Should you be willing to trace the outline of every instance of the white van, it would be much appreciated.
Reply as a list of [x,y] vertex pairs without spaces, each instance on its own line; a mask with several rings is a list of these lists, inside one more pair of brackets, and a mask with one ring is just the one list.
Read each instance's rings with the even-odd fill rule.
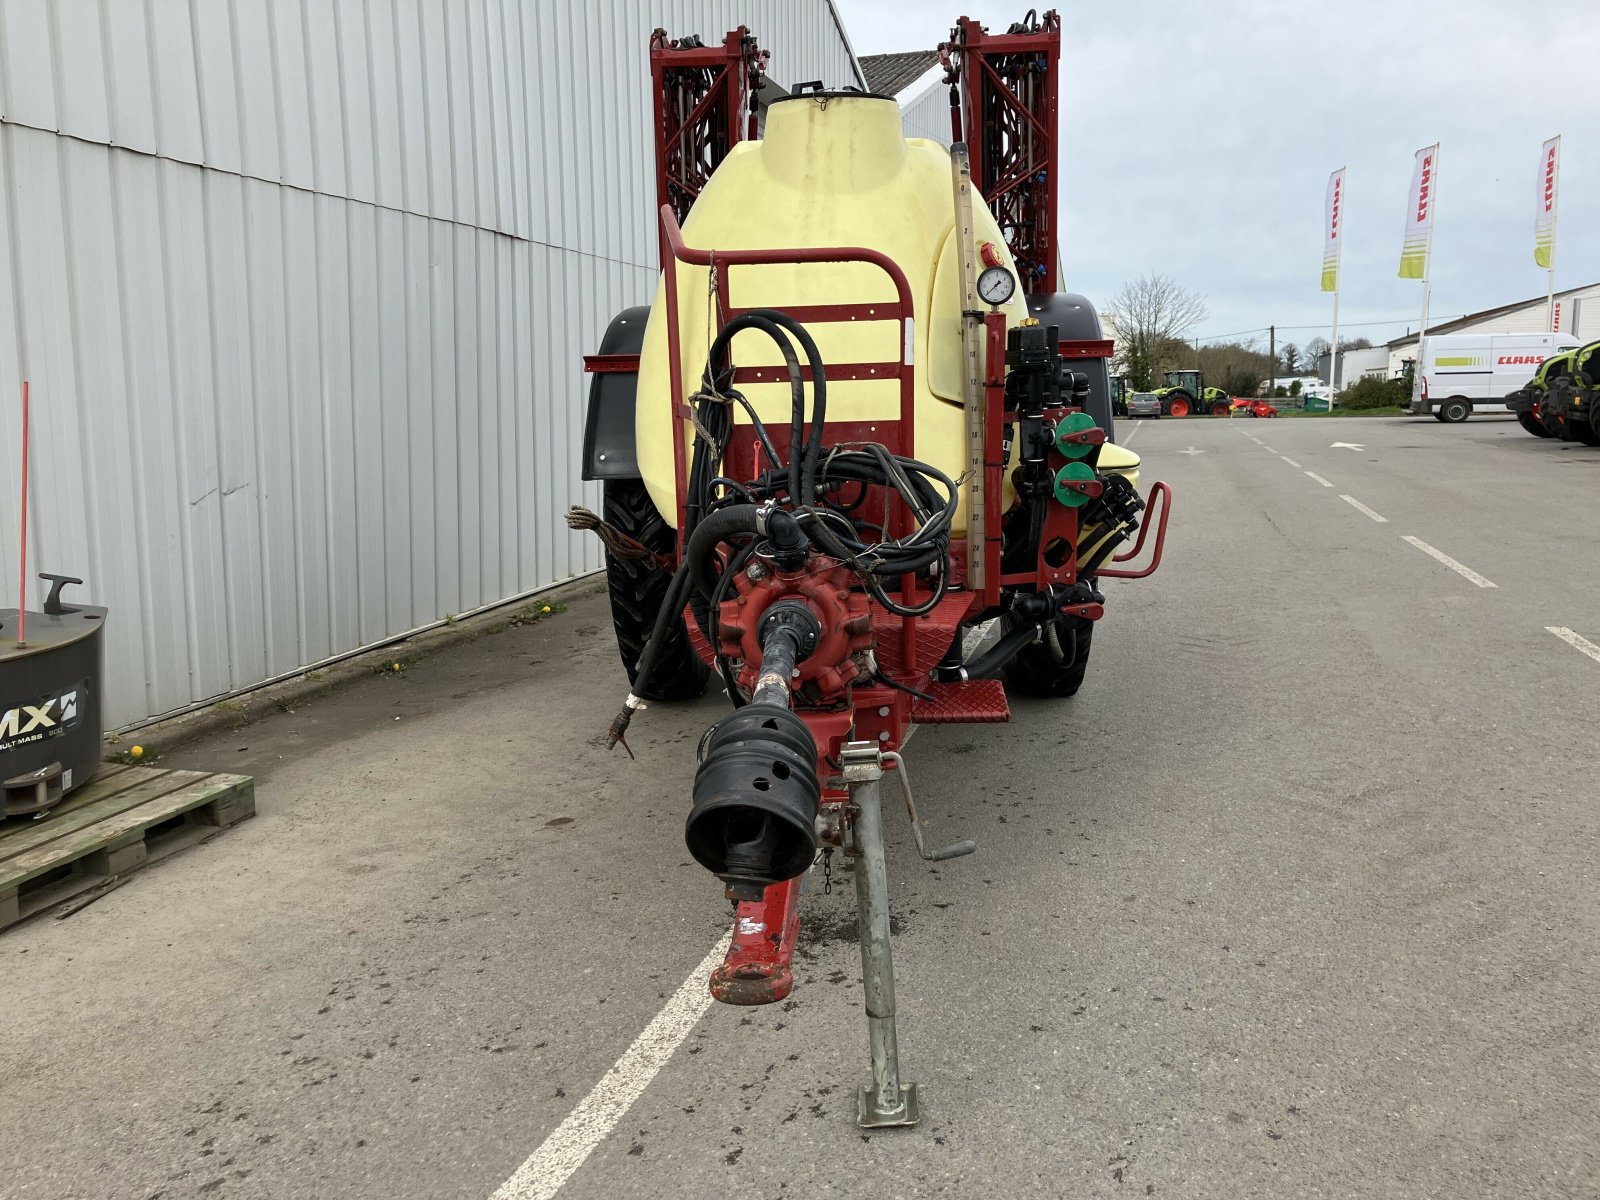
[[1476,406],[1498,411],[1507,407],[1505,398],[1525,385],[1546,357],[1584,344],[1577,338],[1563,333],[1525,333],[1521,334],[1484,334],[1438,335],[1422,337],[1413,379],[1410,413],[1432,413],[1437,420],[1453,423],[1465,421]]

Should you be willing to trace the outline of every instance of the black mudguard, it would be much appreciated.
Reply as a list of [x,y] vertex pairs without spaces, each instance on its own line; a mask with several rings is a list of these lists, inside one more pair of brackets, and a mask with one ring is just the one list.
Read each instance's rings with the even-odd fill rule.
[[[585,481],[641,479],[637,460],[635,419],[637,372],[597,372],[592,376],[583,439],[582,476]],[[611,320],[597,353],[604,355],[637,355],[641,352],[650,309],[647,305],[626,309]]]
[[[1025,297],[1030,314],[1043,324],[1057,326],[1062,341],[1095,341],[1105,338],[1098,315],[1092,303],[1081,295],[1070,293],[1031,294]],[[1071,368],[1089,375],[1090,390],[1085,409],[1110,440],[1114,440],[1114,422],[1108,361],[1103,359],[1076,359],[1068,361]]]

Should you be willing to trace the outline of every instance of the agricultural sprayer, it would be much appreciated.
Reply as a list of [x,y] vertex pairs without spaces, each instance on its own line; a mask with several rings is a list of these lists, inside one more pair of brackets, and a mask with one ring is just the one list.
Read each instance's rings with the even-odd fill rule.
[[1105,603],[1104,578],[1148,576],[1159,564],[1172,495],[1162,483],[1140,496],[1137,456],[1113,444],[1106,341],[1090,303],[1055,289],[1056,17],[993,35],[963,17],[946,51],[956,146],[904,137],[898,104],[886,97],[807,85],[767,107],[763,137],[754,138],[765,57],[742,28],[718,46],[654,38],[662,276],[653,304],[617,316],[596,355],[584,452],[586,476],[604,481],[605,519],[575,509],[575,524],[597,529],[606,543],[614,626],[632,689],[609,734],[616,744],[645,703],[698,696],[714,672],[733,707],[701,736],[685,841],[735,906],[730,949],[709,984],[716,999],[741,1006],[781,1001],[791,993],[801,896],[818,855],[853,858],[873,1079],[860,1090],[858,1121],[868,1127],[915,1124],[917,1089],[899,1076],[881,792],[884,775],[898,774],[918,853],[936,861],[973,853],[973,842],[927,846],[900,754],[913,725],[1009,720],[1008,692],[1063,699],[1079,690]]

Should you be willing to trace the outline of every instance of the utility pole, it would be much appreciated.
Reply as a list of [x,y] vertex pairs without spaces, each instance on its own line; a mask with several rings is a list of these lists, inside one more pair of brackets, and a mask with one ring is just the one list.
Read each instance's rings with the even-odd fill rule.
[[1275,325],[1270,325],[1269,330],[1269,352],[1271,377],[1269,383],[1268,399],[1274,398],[1276,389],[1276,369],[1277,363],[1276,352]]

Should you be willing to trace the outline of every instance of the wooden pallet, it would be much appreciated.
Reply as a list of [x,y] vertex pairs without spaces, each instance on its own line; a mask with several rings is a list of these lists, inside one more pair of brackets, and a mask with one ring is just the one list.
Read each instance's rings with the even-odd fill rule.
[[146,864],[201,841],[255,814],[253,780],[239,775],[107,765],[42,819],[9,818],[0,822],[0,929],[89,891],[103,892]]

